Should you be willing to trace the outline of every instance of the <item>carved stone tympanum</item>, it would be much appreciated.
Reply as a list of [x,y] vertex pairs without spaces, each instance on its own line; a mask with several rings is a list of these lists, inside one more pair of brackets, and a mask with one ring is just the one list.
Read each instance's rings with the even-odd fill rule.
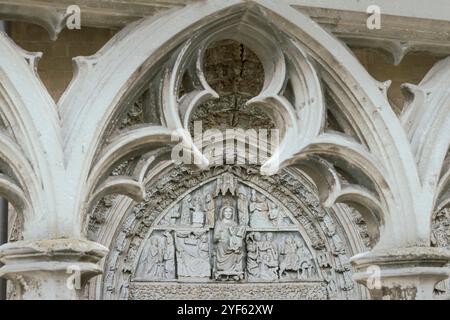
[[[159,185],[153,187],[162,194],[135,206],[133,215],[124,220],[124,228],[117,238],[117,251],[112,252],[107,263],[112,268],[105,278],[105,283],[127,283],[119,288],[123,298],[139,298],[150,297],[144,289],[157,286],[162,298],[176,297],[175,292],[181,292],[194,283],[196,290],[219,297],[220,285],[233,284],[246,291],[250,284],[266,286],[258,297],[263,297],[273,284],[283,284],[301,297],[302,290],[317,290],[318,296],[328,298],[352,297],[354,285],[351,279],[351,270],[348,260],[348,245],[333,217],[318,207],[316,202],[302,186],[290,180],[290,174],[284,173],[274,177],[262,177],[250,167],[234,167],[222,166],[205,172],[176,169],[166,172]],[[173,189],[173,195],[165,191],[173,181],[180,189]],[[114,287],[106,285],[106,293],[114,293]],[[135,218],[142,219],[143,224],[134,224]],[[114,270],[123,270],[123,277]],[[125,260],[121,259],[121,252],[125,252]],[[131,267],[119,267],[124,262]],[[291,185],[291,189],[281,187]]]

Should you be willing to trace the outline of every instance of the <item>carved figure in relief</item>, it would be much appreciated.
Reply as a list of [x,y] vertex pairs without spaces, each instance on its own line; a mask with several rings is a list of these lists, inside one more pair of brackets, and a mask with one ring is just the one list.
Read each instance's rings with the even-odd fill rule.
[[284,245],[281,250],[280,277],[287,276],[287,271],[296,272],[297,276],[297,279],[308,279],[312,278],[314,271],[313,257],[306,246],[302,242],[297,240],[290,234],[285,240]]
[[207,233],[205,231],[200,237],[199,249],[199,254],[202,259],[210,261],[209,260],[209,238]]
[[269,202],[269,212],[268,217],[273,226],[278,226],[279,223],[280,213],[278,206],[274,203],[273,202]]
[[311,254],[307,248],[301,243],[300,242],[299,248],[299,252],[301,264],[302,275],[302,279],[308,279],[312,278],[314,269],[313,261],[312,263],[313,258]]
[[178,277],[210,277],[209,249],[209,245],[205,238],[207,239],[206,231],[201,233],[186,231],[177,231],[176,236],[176,247],[177,255]]
[[237,204],[238,210],[238,216],[239,224],[247,226],[249,222],[249,202],[245,193],[241,191],[242,192],[239,192]]
[[175,246],[173,237],[169,231],[166,231],[164,234],[165,239],[164,256],[163,255],[164,266],[165,278],[167,279],[171,279],[175,278]]
[[192,213],[194,210],[194,208],[191,195],[188,194],[184,199],[181,206],[181,219],[180,224],[183,225],[190,225],[191,223],[191,217]]
[[226,206],[221,208],[219,221],[217,221],[214,231],[214,242],[216,245],[216,259],[215,263],[216,269],[215,275],[216,279],[227,279],[239,280],[243,278],[243,265],[242,261],[243,257],[243,242],[245,234],[245,226],[239,226],[234,220],[234,210],[231,206]]
[[260,271],[260,279],[268,281],[273,281],[278,279],[278,249],[276,245],[273,240],[273,234],[269,232],[265,236],[265,241],[260,241],[258,247],[259,251]]
[[268,217],[269,211],[269,207],[265,197],[263,196],[260,197],[255,190],[252,190],[251,198],[249,207],[251,212],[250,221],[250,226],[253,228],[258,228],[271,226]]
[[131,272],[133,267],[133,263],[134,259],[138,252],[139,246],[138,248],[138,244],[136,240],[133,240],[130,245],[128,250],[128,254],[124,261],[122,271],[127,272]]
[[[180,279],[186,281],[229,280],[243,280],[251,282],[272,282],[281,279],[287,282],[314,278],[316,265],[309,249],[305,246],[300,234],[293,233],[292,228],[283,228],[294,225],[288,213],[298,207],[296,202],[283,201],[281,206],[271,196],[270,199],[246,184],[237,184],[237,178],[227,172],[198,190],[192,191],[181,199],[168,210],[159,226],[165,226],[156,229],[145,245],[136,272],[137,280],[163,281],[173,279]],[[332,261],[340,258],[342,247],[345,254],[345,247],[335,229],[333,220],[328,216],[320,220],[331,243],[332,253],[337,252]],[[319,253],[323,248],[325,261],[317,266],[331,266],[331,261],[326,256],[329,252],[321,246],[316,248]],[[339,278],[334,278],[338,283],[340,290],[345,268],[339,271],[337,267],[335,272],[340,272]],[[275,196],[279,191],[263,189]],[[168,199],[167,204],[161,204],[162,211],[172,200]],[[246,233],[248,227],[255,229]],[[330,287],[336,286],[336,283],[330,283]],[[177,196],[186,190],[182,189]]]
[[247,256],[246,263],[249,280],[259,279],[260,277],[259,256],[259,252],[258,245],[261,240],[261,234],[258,232],[254,232],[247,234],[246,240]]
[[333,254],[336,255],[340,255],[345,254],[345,247],[344,243],[341,238],[337,233],[334,233],[331,238],[332,245],[333,249]]
[[322,217],[323,223],[325,227],[326,228],[324,228],[328,236],[331,237],[336,233],[336,227],[333,220],[332,219],[328,214],[324,214]]
[[142,253],[142,258],[141,263],[143,270],[142,269],[143,275],[142,273],[143,278],[156,280],[160,280],[165,278],[165,269],[164,254],[164,250],[160,236],[155,235],[150,237],[147,244]]
[[342,273],[342,278],[341,289],[344,291],[349,291],[353,289],[354,288],[354,284],[352,279],[351,277],[351,273],[348,271],[346,271]]
[[292,271],[297,272],[297,278],[300,278],[301,266],[301,262],[300,258],[298,254],[299,244],[291,234],[285,240],[284,244],[281,250],[281,255],[282,259],[280,265],[280,276],[286,275],[286,271]]
[[194,210],[192,214],[192,226],[195,227],[203,227],[205,222],[205,214],[202,210],[201,208],[201,204],[198,197],[194,203]]
[[337,285],[335,279],[333,275],[333,271],[331,270],[326,270],[323,272],[324,278],[324,279],[327,285],[326,288],[329,298],[332,298],[336,296],[337,292]]
[[215,205],[215,201],[212,195],[213,194],[207,193],[205,199],[205,203],[204,208],[206,212],[206,221],[207,225],[211,227],[214,226],[215,222],[215,211],[216,207]]

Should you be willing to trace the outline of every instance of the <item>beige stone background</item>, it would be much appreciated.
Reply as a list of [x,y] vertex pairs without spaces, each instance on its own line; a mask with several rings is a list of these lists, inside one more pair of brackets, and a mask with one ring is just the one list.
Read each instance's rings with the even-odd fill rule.
[[[11,22],[10,29],[12,39],[25,50],[43,52],[43,56],[38,65],[38,72],[43,82],[49,91],[54,100],[58,100],[73,77],[72,58],[78,56],[86,56],[91,55],[98,51],[118,30],[84,27],[79,30],[64,29],[56,41],[51,41],[46,31],[39,26],[20,22]],[[404,100],[400,87],[402,83],[418,84],[435,62],[442,58],[425,53],[411,53],[406,55],[398,66],[386,62],[382,54],[372,49],[352,48],[354,53],[369,73],[379,81],[393,80],[388,92],[388,96],[392,106],[397,114],[401,112]]]

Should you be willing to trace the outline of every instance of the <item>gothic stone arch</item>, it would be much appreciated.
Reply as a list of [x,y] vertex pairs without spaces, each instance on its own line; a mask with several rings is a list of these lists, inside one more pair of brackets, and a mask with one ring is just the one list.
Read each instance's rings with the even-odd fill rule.
[[[260,175],[258,166],[218,166],[206,171],[200,171],[187,167],[168,165],[153,177],[157,183],[149,183],[146,188],[147,196],[143,202],[133,204],[120,197],[109,199],[107,207],[101,202],[94,212],[94,216],[103,216],[89,226],[91,240],[99,240],[110,234],[110,252],[104,264],[105,274],[96,283],[90,286],[90,296],[107,299],[175,299],[179,298],[230,299],[238,288],[243,298],[312,299],[350,299],[367,297],[365,290],[353,282],[349,258],[358,252],[367,250],[370,245],[366,227],[360,215],[350,207],[342,205],[326,210],[320,206],[313,183],[299,171],[291,169],[270,177]],[[236,234],[236,254],[227,246],[225,252],[217,253],[217,234],[221,210],[225,207],[231,207],[235,213],[231,230]],[[107,220],[119,221],[113,231]]]

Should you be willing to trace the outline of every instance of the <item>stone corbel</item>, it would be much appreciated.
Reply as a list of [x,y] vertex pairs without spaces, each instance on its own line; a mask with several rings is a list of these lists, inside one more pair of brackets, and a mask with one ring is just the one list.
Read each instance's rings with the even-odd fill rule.
[[351,262],[356,271],[353,276],[354,280],[367,287],[371,295],[372,299],[381,300],[429,300],[434,299],[433,294],[434,288],[437,283],[447,278],[450,274],[450,269],[446,265],[450,260],[450,251],[441,248],[425,247],[410,247],[385,250],[377,250],[370,252],[365,252],[357,255],[351,258]]
[[17,298],[29,300],[42,299],[64,300],[69,299],[79,299],[83,287],[90,278],[101,273],[101,267],[97,264],[108,252],[107,248],[97,243],[85,240],[75,239],[50,239],[52,240],[18,241],[5,244],[0,247],[0,260],[4,265],[0,270],[0,275],[12,281],[15,286]]

